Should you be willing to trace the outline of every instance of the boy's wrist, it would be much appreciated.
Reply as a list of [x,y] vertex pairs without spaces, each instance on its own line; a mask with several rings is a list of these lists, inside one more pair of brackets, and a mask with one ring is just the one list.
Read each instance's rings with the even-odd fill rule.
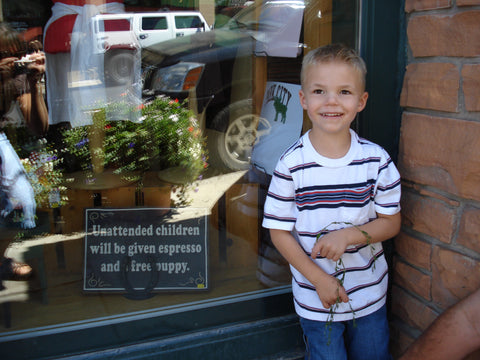
[[340,238],[344,243],[345,250],[348,246],[350,246],[358,244],[358,240],[359,240],[357,236],[355,227],[351,226],[352,227],[348,227],[340,229],[341,233],[342,233]]
[[362,244],[366,244],[368,241],[367,236],[363,233],[361,229],[355,226],[351,226],[344,229],[345,231],[346,246],[352,246]]
[[310,281],[315,288],[321,288],[323,283],[324,285],[326,281],[331,281],[332,277],[333,279],[334,277],[326,273],[324,270],[317,266],[318,270],[311,276]]

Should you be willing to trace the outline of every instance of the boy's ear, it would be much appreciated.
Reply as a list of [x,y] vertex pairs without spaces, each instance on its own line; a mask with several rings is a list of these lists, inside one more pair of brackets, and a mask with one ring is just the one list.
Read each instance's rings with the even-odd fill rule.
[[356,112],[361,112],[365,107],[367,103],[368,96],[368,92],[365,91],[362,95],[359,100],[358,109],[358,111]]
[[304,110],[307,110],[307,107],[305,95],[303,91],[304,90],[299,90],[299,94],[300,102],[301,105]]

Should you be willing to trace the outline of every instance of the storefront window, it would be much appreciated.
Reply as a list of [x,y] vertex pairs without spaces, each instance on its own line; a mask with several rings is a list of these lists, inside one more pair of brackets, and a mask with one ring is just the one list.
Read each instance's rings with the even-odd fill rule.
[[[201,1],[184,9],[181,2],[126,2],[96,1],[97,6],[71,0],[38,3],[32,0],[22,19],[12,2],[3,1],[3,20],[10,28],[1,28],[0,44],[3,57],[24,58],[7,77],[2,71],[2,129],[0,143],[2,166],[2,272],[0,344],[45,334],[66,334],[70,331],[158,318],[157,332],[140,327],[135,332],[136,339],[172,335],[234,321],[257,319],[290,312],[290,294],[290,270],[261,226],[265,196],[277,158],[307,127],[298,98],[300,65],[305,51],[335,41],[356,47],[358,34],[358,1],[291,0],[249,1],[218,1],[214,7]],[[20,111],[24,95],[31,94],[32,113],[26,114]],[[19,38],[14,49],[4,41],[15,31]],[[236,312],[221,307],[238,303]],[[166,13],[156,14],[157,8],[171,8]],[[30,48],[40,43],[40,50]],[[180,317],[188,313],[188,321]],[[193,13],[180,14],[182,9]]]

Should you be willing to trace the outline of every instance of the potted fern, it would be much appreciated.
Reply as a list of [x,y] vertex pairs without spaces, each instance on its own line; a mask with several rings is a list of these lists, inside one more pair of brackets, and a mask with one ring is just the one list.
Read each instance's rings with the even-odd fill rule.
[[190,184],[198,178],[207,166],[204,142],[198,122],[191,111],[179,101],[160,96],[138,106],[131,106],[125,103],[110,104],[95,111],[92,117],[94,124],[69,129],[64,132],[64,139],[67,152],[75,157],[86,176],[86,181],[95,183],[104,172],[116,176],[127,182],[141,181],[146,172],[156,172],[160,180],[166,181],[176,185],[183,185]]

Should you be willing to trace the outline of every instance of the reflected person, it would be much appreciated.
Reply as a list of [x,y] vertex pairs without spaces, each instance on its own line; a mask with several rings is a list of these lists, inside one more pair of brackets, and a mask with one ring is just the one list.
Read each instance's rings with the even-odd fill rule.
[[[7,23],[0,23],[0,110],[1,114],[0,145],[0,159],[1,163],[0,188],[2,231],[2,237],[0,241],[0,252],[2,257],[0,261],[0,270],[1,280],[21,280],[27,278],[33,270],[28,264],[20,263],[10,258],[5,257],[5,252],[16,232],[11,215],[14,210],[22,208],[23,213],[22,228],[35,228],[35,217],[36,206],[33,190],[26,176],[25,171],[14,148],[21,148],[28,139],[45,135],[48,129],[48,113],[39,81],[45,72],[45,57],[43,52],[37,50],[27,55],[27,46],[17,33]],[[4,288],[0,282],[0,289]]]

